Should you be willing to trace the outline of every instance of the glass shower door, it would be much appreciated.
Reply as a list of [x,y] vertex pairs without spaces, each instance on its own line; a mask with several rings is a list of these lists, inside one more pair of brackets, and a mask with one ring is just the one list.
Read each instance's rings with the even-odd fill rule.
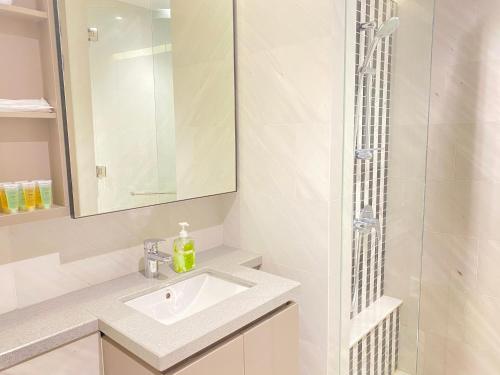
[[155,85],[153,44],[153,17],[149,1],[136,4],[116,0],[104,1],[86,1],[88,30],[95,30],[95,38],[89,38],[89,55],[91,80],[94,141],[96,165],[105,167],[106,174],[98,179],[98,212],[104,212],[159,203],[159,195],[140,195],[136,193],[158,191],[158,174],[157,157],[157,132],[155,112]]
[[346,269],[350,282],[342,287],[350,292],[343,299],[344,356],[343,374],[417,374],[420,283],[424,211],[430,83],[434,1],[358,0],[347,7],[347,67],[345,144],[344,165],[344,217],[343,230],[344,242],[343,255],[351,266]]

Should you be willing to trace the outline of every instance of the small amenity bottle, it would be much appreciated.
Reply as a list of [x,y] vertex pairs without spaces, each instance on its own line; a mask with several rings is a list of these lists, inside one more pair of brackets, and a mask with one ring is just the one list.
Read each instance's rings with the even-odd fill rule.
[[194,240],[188,236],[188,233],[186,229],[190,224],[184,222],[179,224],[182,229],[178,238],[174,240],[173,258],[174,270],[178,273],[184,273],[192,270],[195,266],[195,253]]
[[36,183],[36,189],[35,193],[36,207],[40,209],[50,209],[52,206],[52,180],[37,180]]
[[22,182],[21,187],[20,196],[21,194],[23,195],[24,203],[24,210],[30,212],[30,211],[34,211],[36,207],[36,183],[34,182]]
[[19,189],[18,184],[12,183],[4,183],[2,187],[2,211],[6,214],[13,214],[18,213],[19,209]]

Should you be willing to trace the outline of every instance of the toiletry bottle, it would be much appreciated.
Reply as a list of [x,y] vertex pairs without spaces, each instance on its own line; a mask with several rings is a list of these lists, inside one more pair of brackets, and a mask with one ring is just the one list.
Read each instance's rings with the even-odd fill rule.
[[36,183],[32,181],[30,182],[23,182],[22,185],[22,193],[24,197],[25,210],[29,212],[34,211],[36,206]]
[[3,185],[5,184],[1,183],[0,184],[0,212],[6,213],[7,211],[7,199],[5,193],[5,191]]
[[179,224],[182,229],[178,238],[174,242],[174,254],[173,258],[174,268],[175,272],[179,273],[183,273],[187,272],[191,270],[195,267],[195,253],[194,240],[188,236],[188,233],[186,229],[190,224],[183,222]]
[[28,181],[17,181],[19,182],[15,182],[18,186],[18,206],[20,211],[27,211],[26,206],[25,196],[23,188],[23,184],[27,182]]
[[52,207],[52,180],[37,180],[36,183],[35,200],[36,198],[36,207],[40,209],[48,209]]
[[4,213],[9,214],[13,214],[18,213],[19,209],[19,189],[18,184],[12,183],[3,183],[3,193],[5,196],[5,207],[3,207]]

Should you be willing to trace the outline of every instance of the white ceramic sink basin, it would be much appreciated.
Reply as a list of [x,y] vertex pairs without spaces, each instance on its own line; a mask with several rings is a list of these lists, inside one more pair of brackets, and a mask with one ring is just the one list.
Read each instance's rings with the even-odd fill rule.
[[150,293],[125,302],[126,305],[166,325],[170,325],[216,304],[250,288],[241,284],[223,279],[208,273],[204,273],[179,282]]

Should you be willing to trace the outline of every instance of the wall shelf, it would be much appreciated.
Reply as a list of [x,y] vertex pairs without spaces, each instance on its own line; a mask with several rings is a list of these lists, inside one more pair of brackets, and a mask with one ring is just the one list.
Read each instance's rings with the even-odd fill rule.
[[7,17],[34,21],[36,22],[46,20],[49,18],[47,12],[37,10],[28,8],[11,5],[0,5],[0,16],[4,16]]
[[57,117],[56,113],[52,112],[51,113],[47,112],[0,112],[0,118],[23,118],[44,119],[53,119],[57,118]]
[[[62,100],[60,96],[60,81],[57,48],[57,27],[55,23],[54,4],[55,0],[18,0],[17,5],[0,5],[0,83],[0,98],[43,98],[54,108],[54,112],[24,112],[13,110],[9,112],[0,112],[0,125],[2,132],[0,139],[0,182],[45,179],[52,180],[53,201],[55,206],[50,209],[10,215],[0,214],[0,227],[69,216],[68,191],[62,110]],[[24,4],[36,5],[37,9],[20,6]],[[4,156],[14,154],[14,159]]]
[[387,296],[381,296],[375,303],[371,304],[368,308],[357,315],[351,320],[350,343],[350,347],[352,347],[360,340],[370,332],[394,311],[398,309],[402,305],[403,301],[398,299]]
[[37,210],[30,212],[20,212],[16,214],[0,214],[0,227],[9,225],[13,225],[25,223],[35,221],[42,220],[46,220],[61,217],[68,216],[68,209],[65,207],[54,205],[51,209]]

